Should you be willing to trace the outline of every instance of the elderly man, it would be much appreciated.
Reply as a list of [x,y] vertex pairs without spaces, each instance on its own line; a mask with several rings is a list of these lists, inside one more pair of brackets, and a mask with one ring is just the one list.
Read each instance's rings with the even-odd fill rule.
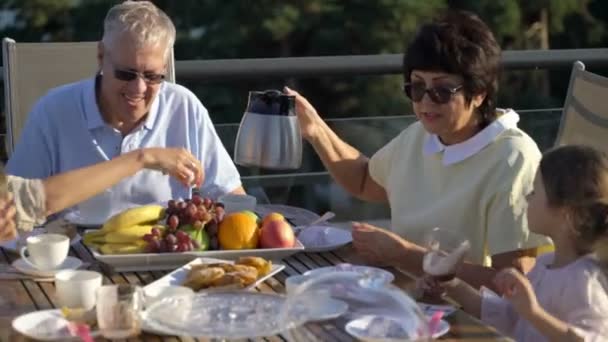
[[106,217],[129,205],[165,201],[170,199],[190,196],[190,187],[179,184],[203,178],[198,164],[201,160],[204,177],[200,190],[202,194],[213,198],[225,193],[244,193],[237,170],[219,139],[205,108],[192,92],[181,86],[164,82],[167,60],[175,39],[175,28],[168,16],[149,1],[126,1],[111,8],[105,17],[103,37],[98,46],[99,73],[94,77],[53,89],[35,105],[14,152],[7,165],[7,173],[27,178],[45,178],[66,171],[109,160],[127,152],[148,147],[167,147],[167,149],[150,149],[145,153],[154,154],[154,158],[180,164],[177,180],[162,175],[168,171],[161,166],[157,170],[143,170],[126,179],[92,199],[93,207],[102,208]]

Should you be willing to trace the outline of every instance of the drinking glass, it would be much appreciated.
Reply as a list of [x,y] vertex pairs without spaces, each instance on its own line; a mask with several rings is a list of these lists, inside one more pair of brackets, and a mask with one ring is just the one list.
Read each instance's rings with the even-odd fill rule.
[[[436,227],[425,233],[423,245],[427,250],[423,259],[423,271],[433,279],[439,282],[445,282],[453,279],[458,268],[464,259],[470,247],[469,241],[461,235],[447,229]],[[425,292],[424,296],[433,299],[438,299],[443,296],[443,293],[431,293]]]
[[143,309],[144,298],[142,289],[137,286],[123,284],[119,285],[108,285],[100,287],[97,291],[97,302],[96,307],[97,319],[101,334],[106,338],[111,339],[122,339],[136,336],[140,334],[141,328],[140,316],[139,311]]

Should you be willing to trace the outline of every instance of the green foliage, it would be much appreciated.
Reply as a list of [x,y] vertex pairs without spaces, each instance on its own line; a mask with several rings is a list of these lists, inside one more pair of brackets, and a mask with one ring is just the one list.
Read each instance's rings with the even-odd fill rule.
[[[427,0],[423,1],[413,0],[284,0],[231,1],[217,0],[157,0],[153,1],[171,16],[178,30],[175,52],[178,60],[200,59],[243,58],[400,53],[415,33],[418,26],[448,9],[466,9],[479,14],[494,31],[500,44],[507,49],[534,48],[534,30],[544,12],[548,15],[548,37],[550,47],[573,48],[607,45],[605,24],[608,20],[608,3],[600,0]],[[402,79],[398,74],[393,76],[321,77],[280,80],[245,80],[227,83],[187,83],[209,109],[216,122],[238,122],[244,108],[248,89],[280,88],[286,83],[300,90],[328,117],[375,116],[400,114],[410,112],[407,101],[400,90]],[[102,0],[3,0],[0,10],[16,14],[15,22],[0,29],[3,36],[9,36],[19,41],[71,41],[96,40],[101,37],[103,19],[107,10],[118,1]],[[560,103],[559,98],[537,96],[540,83],[548,81],[542,74],[518,73],[505,76],[508,81],[501,91],[501,105],[510,107],[543,105],[549,103]],[[561,94],[561,89],[566,87],[567,77],[556,77],[551,88],[554,93]]]

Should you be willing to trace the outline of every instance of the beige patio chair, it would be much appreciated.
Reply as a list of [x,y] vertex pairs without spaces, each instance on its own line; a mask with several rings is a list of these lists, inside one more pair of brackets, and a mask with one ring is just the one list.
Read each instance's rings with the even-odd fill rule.
[[608,153],[608,78],[586,71],[585,66],[582,62],[576,61],[573,66],[570,82],[564,105],[561,121],[555,145],[558,146],[569,144],[583,144],[592,146]]
[[[89,77],[95,74],[98,68],[96,55],[97,51],[97,42],[18,43],[9,38],[4,38],[2,44],[5,102],[5,110],[7,132],[6,143],[7,156],[10,156],[18,140],[28,114],[34,103],[50,89],[57,86]],[[175,77],[173,51],[171,51],[167,73],[167,80],[174,82]]]

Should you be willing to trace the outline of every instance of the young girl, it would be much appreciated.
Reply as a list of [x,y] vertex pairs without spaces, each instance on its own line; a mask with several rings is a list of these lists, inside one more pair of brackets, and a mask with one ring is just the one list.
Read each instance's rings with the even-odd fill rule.
[[436,284],[429,278],[424,280],[424,285],[434,290],[444,287],[449,297],[459,302],[466,311],[477,316],[518,341],[608,341],[608,285],[605,271],[608,261],[608,160],[606,156],[593,148],[581,146],[564,146],[552,150],[543,155],[534,183],[534,190],[527,197],[529,204],[527,213],[530,230],[551,237],[555,246],[555,252],[538,257],[535,267],[525,276],[514,269],[502,270],[494,279],[496,286],[503,294],[502,298],[483,287],[481,293],[457,278],[446,283]]

